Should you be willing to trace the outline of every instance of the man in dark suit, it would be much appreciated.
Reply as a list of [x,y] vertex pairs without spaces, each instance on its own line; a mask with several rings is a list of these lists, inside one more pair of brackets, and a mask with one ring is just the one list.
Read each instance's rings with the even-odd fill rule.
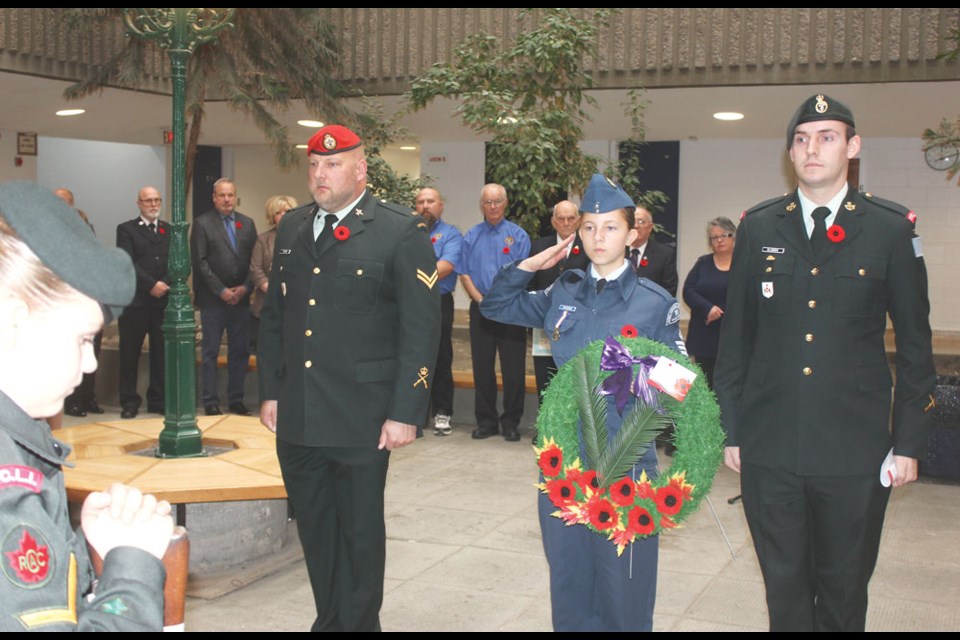
[[[744,508],[765,582],[771,631],[863,631],[865,625],[868,583],[876,562],[889,488],[881,485],[880,477],[896,488],[917,479],[917,459],[925,450],[935,383],[926,275],[920,242],[912,227],[917,216],[902,206],[861,193],[847,184],[848,163],[861,149],[851,111],[839,101],[821,94],[804,101],[787,128],[787,147],[800,185],[795,192],[763,203],[746,212],[739,227],[716,368],[716,387],[727,437],[724,463],[740,473]],[[890,425],[891,379],[883,341],[888,313],[896,335],[896,379]]]
[[[550,247],[555,246],[573,234],[578,234],[568,251],[567,256],[553,267],[535,272],[528,286],[528,290],[533,291],[543,290],[550,286],[565,269],[586,269],[590,262],[584,251],[578,232],[580,221],[579,207],[571,201],[565,200],[554,205],[551,224],[555,232],[533,240],[531,244],[530,255],[536,255]],[[533,357],[538,394],[541,401],[545,387],[557,370],[556,365],[550,353],[550,341],[542,329],[534,328],[533,333]]]
[[227,393],[230,412],[240,415],[250,415],[250,410],[243,404],[245,378],[249,363],[249,296],[252,286],[249,270],[253,248],[257,239],[256,227],[252,219],[235,211],[236,197],[235,184],[225,177],[214,183],[213,193],[214,211],[195,217],[191,237],[191,250],[194,266],[195,304],[201,311],[202,339],[201,349],[202,401],[206,415],[220,415],[217,382],[217,361],[224,329],[227,333],[228,349],[228,382]]
[[652,234],[654,227],[650,211],[641,206],[636,207],[635,228],[638,232],[637,239],[632,243],[627,256],[639,276],[644,277],[658,284],[668,291],[672,296],[676,297],[678,285],[678,276],[676,264],[676,247],[659,243]]
[[150,377],[147,392],[147,410],[151,413],[164,414],[164,346],[162,324],[169,291],[168,264],[170,241],[170,226],[159,219],[162,201],[159,191],[155,187],[145,186],[139,191],[137,203],[140,213],[138,218],[118,224],[116,244],[131,256],[136,273],[136,292],[132,302],[126,307],[118,320],[119,330],[119,393],[122,419],[136,418],[142,400],[137,391],[138,368],[144,337],[149,336]]
[[390,451],[413,442],[426,415],[440,331],[439,276],[435,254],[427,235],[427,224],[408,209],[378,200],[367,190],[366,161],[361,140],[348,128],[332,124],[320,129],[308,142],[308,181],[315,203],[288,212],[279,225],[270,280],[261,313],[258,355],[262,423],[277,433],[277,451],[287,492],[294,508],[317,611],[314,631],[377,631],[382,600],[385,554],[384,491]]

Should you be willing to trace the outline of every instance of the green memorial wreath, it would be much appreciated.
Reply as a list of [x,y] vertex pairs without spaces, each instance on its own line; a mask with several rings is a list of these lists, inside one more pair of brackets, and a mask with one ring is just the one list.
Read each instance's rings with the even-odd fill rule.
[[[624,326],[621,338],[591,342],[560,368],[546,389],[537,422],[538,444],[534,447],[544,480],[536,486],[559,508],[552,514],[570,525],[582,524],[616,544],[618,555],[638,537],[647,537],[677,526],[693,514],[709,491],[722,456],[725,437],[719,423],[719,407],[701,371],[689,359],[661,343],[638,337],[634,326]],[[676,448],[670,468],[657,478],[648,478],[645,471],[635,481],[629,474],[635,462],[651,446],[659,431],[672,422],[675,426],[674,444]],[[681,402],[649,385],[646,376],[652,363],[661,357],[669,358],[698,375]],[[614,395],[619,411],[631,405],[615,438],[608,443],[606,424],[607,395]],[[582,432],[586,466],[580,460],[580,437]]]

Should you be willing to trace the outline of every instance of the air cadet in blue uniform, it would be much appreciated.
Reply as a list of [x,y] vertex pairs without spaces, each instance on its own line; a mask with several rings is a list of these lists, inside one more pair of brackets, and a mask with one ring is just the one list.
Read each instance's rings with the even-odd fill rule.
[[376,199],[367,188],[366,160],[361,139],[345,126],[329,125],[318,130],[308,143],[308,182],[315,203],[287,212],[279,224],[267,294],[262,308],[258,350],[262,422],[277,434],[277,451],[285,486],[294,508],[317,610],[314,631],[380,631],[379,614],[383,593],[385,552],[384,491],[390,451],[413,442],[426,416],[439,335],[440,307],[437,291],[438,269],[425,224],[408,209]]
[[[535,271],[548,269],[562,259],[574,236],[524,261],[507,266],[500,271],[479,309],[486,316],[501,322],[543,328],[553,339],[553,356],[560,367],[590,342],[620,335],[624,325],[634,325],[640,336],[652,339],[686,353],[679,327],[679,305],[665,289],[643,277],[638,277],[625,258],[625,249],[637,234],[633,224],[634,204],[621,188],[596,173],[588,185],[580,209],[583,214],[579,236],[592,263],[586,272],[577,269],[565,270],[550,289],[529,293],[526,288]],[[651,631],[656,589],[658,537],[651,537],[634,542],[628,552],[618,558],[609,541],[583,526],[569,526],[550,515],[556,509],[547,496],[539,495],[539,513],[544,546],[550,568],[553,625],[556,631]],[[637,478],[644,469],[649,477],[657,476],[656,448],[650,447],[634,468]],[[611,439],[621,426],[622,417],[611,404],[607,427]]]
[[427,224],[429,236],[436,256],[441,309],[441,334],[431,396],[435,435],[444,436],[452,432],[451,419],[453,414],[454,385],[452,372],[453,356],[452,335],[454,315],[454,302],[453,295],[457,282],[456,267],[459,263],[462,251],[463,237],[457,228],[443,221],[444,200],[438,189],[426,188],[420,191],[415,200],[415,210]]
[[[129,255],[118,249],[102,247],[88,227],[65,202],[33,182],[7,182],[0,186],[0,577],[0,631],[161,631],[163,623],[163,586],[165,574],[161,561],[173,530],[169,504],[119,484],[87,496],[80,514],[82,533],[71,526],[62,470],[71,449],[54,438],[43,418],[56,414],[83,375],[96,369],[92,338],[134,297],[135,273]],[[104,559],[103,572],[96,584],[87,548],[88,542]]]
[[[715,374],[716,388],[727,438],[725,464],[741,474],[742,501],[765,582],[771,631],[864,631],[867,606],[867,586],[875,565],[889,490],[880,484],[880,467],[892,446],[896,488],[917,478],[917,458],[925,451],[935,377],[932,355],[926,275],[920,242],[913,230],[915,215],[902,206],[861,193],[847,183],[848,163],[861,149],[850,108],[821,93],[804,101],[787,127],[787,148],[800,185],[796,191],[763,203],[746,212],[738,230]],[[884,343],[888,313],[896,335],[896,380],[890,426],[891,380]]]

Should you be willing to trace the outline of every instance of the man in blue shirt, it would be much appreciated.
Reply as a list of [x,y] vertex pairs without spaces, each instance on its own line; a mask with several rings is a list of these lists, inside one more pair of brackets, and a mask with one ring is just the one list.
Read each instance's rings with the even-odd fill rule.
[[441,220],[444,208],[444,200],[438,189],[426,188],[420,191],[415,200],[416,211],[426,222],[437,260],[437,273],[441,303],[441,336],[431,396],[435,435],[442,436],[452,433],[451,421],[453,410],[453,398],[454,390],[452,370],[453,357],[452,334],[454,311],[453,293],[457,280],[455,269],[459,263],[464,239],[458,229]]
[[[508,201],[504,187],[498,184],[486,184],[481,191],[480,206],[485,220],[469,230],[464,237],[463,251],[458,271],[464,288],[471,299],[469,312],[472,359],[475,388],[475,413],[478,426],[472,433],[473,439],[484,439],[499,433],[501,426],[505,440],[517,442],[520,438],[518,427],[523,414],[525,385],[526,328],[504,324],[483,317],[477,307],[491,286],[495,276],[502,266],[528,257],[531,243],[526,232],[517,225],[505,219]],[[504,394],[503,413],[497,416],[497,385],[495,369],[495,357],[499,351]]]

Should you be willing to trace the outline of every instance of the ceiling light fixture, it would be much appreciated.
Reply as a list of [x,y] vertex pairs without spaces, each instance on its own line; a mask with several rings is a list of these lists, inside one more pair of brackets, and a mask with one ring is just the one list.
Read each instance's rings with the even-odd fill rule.
[[408,146],[400,146],[401,151],[402,150],[413,151],[417,150],[417,146],[412,146],[406,145]]
[[58,116],[72,116],[84,114],[86,109],[76,108],[74,109],[65,109],[57,111],[56,114]]
[[319,128],[324,126],[324,123],[320,121],[314,120],[302,119],[304,120],[298,120],[297,123],[302,126],[312,128]]
[[744,119],[744,114],[737,112],[718,112],[713,114],[713,118],[723,121],[735,121]]

